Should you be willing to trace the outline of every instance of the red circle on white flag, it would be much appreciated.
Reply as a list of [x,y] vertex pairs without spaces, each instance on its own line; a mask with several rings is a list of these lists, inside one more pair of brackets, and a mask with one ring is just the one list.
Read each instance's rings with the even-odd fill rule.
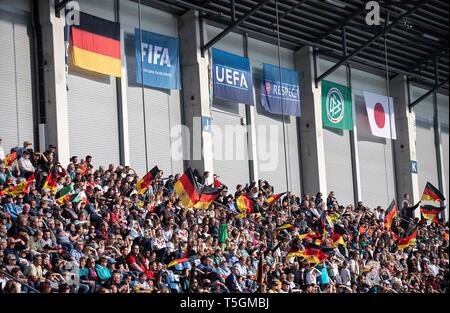
[[379,128],[384,128],[386,120],[384,108],[382,104],[378,103],[377,103],[374,108],[374,116],[376,124]]

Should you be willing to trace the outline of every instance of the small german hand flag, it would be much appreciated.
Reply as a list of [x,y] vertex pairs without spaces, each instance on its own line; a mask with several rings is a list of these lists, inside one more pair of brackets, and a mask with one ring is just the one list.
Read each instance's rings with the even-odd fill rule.
[[150,171],[142,178],[137,182],[135,187],[139,194],[142,195],[145,193],[150,185],[154,180],[159,178],[160,171],[158,167],[156,166]]
[[72,48],[72,63],[77,67],[90,71],[107,75],[118,77],[122,77],[121,49],[120,38],[120,24],[81,12],[79,25],[71,26]]
[[174,266],[180,264],[187,262],[192,262],[198,258],[198,256],[197,255],[193,255],[188,257],[186,256],[181,257],[183,258],[176,259],[171,261],[167,266],[169,268]]
[[392,224],[394,219],[397,215],[397,208],[395,200],[393,200],[389,207],[387,209],[385,214],[384,223],[386,229],[391,230],[392,228]]
[[294,225],[289,223],[286,223],[282,225],[275,228],[276,231],[279,231],[287,229],[287,230],[291,230],[295,228],[295,226]]
[[332,231],[333,246],[335,247],[339,244],[346,246],[346,244],[343,238],[343,235],[347,233],[347,232],[343,226],[339,224],[334,224],[334,227]]
[[238,197],[236,201],[237,206],[241,214],[248,215],[255,213],[255,208],[256,206],[254,202],[249,196],[247,193],[244,193],[244,194]]
[[404,250],[406,247],[415,245],[416,244],[417,230],[417,226],[415,225],[410,224],[410,225],[403,238],[400,238],[398,241],[398,249],[400,250]]
[[285,194],[287,193],[281,193],[279,194],[273,195],[268,198],[267,198],[266,202],[267,202],[270,208],[272,206]]
[[195,178],[191,168],[188,168],[185,172],[175,184],[174,187],[177,194],[186,208],[192,208],[199,202],[201,193],[197,182]]

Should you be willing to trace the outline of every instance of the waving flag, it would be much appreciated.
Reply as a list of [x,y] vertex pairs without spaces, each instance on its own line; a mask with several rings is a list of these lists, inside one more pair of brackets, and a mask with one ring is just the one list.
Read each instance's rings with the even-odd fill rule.
[[333,253],[333,248],[325,247],[317,245],[317,244],[312,243],[306,245],[304,250],[300,252],[300,256],[304,257],[308,262],[316,265],[322,262],[332,255],[334,252]]
[[377,137],[381,137],[391,139],[396,139],[396,134],[393,98],[375,94],[368,92],[364,92],[364,96],[366,108],[371,130],[373,135]]
[[391,230],[392,228],[392,224],[394,220],[394,219],[397,215],[397,208],[395,200],[393,200],[389,207],[387,209],[385,214],[384,223],[386,229]]
[[285,194],[287,193],[285,192],[283,193],[278,194],[274,195],[270,196],[272,197],[267,198],[266,202],[268,203],[269,207],[273,205]]
[[18,153],[14,152],[9,154],[5,157],[4,162],[5,166],[8,167],[12,166],[12,165],[17,158],[17,154]]
[[343,235],[347,233],[345,229],[342,225],[338,224],[334,224],[334,227],[332,231],[333,246],[335,247],[339,244],[346,246],[346,244],[343,238]]
[[211,204],[220,194],[222,190],[223,189],[214,188],[209,186],[205,186],[202,191],[198,201],[194,206],[194,208],[201,209],[208,209]]
[[249,215],[253,213],[256,213],[255,210],[256,205],[255,204],[253,200],[251,199],[247,193],[244,193],[244,194],[237,198],[236,203],[241,214],[245,215]]
[[142,178],[136,183],[136,189],[140,195],[144,194],[147,190],[149,186],[154,180],[158,178],[160,172],[159,168],[156,166]]
[[287,229],[290,230],[294,229],[296,227],[293,224],[287,223],[285,224],[284,224],[275,228],[276,231],[279,231]]
[[199,201],[201,192],[197,182],[195,178],[191,168],[188,168],[185,172],[175,184],[174,187],[178,196],[182,202],[185,207],[190,208],[194,207]]
[[429,182],[427,183],[422,196],[421,206],[420,209],[422,217],[427,220],[431,220],[436,223],[438,223],[438,217],[444,210],[446,206],[441,206],[441,203],[446,200],[442,193],[435,187]]
[[417,226],[415,225],[410,224],[410,225],[404,236],[404,237],[399,239],[397,244],[399,250],[403,250],[409,246],[413,246],[416,244],[417,230]]

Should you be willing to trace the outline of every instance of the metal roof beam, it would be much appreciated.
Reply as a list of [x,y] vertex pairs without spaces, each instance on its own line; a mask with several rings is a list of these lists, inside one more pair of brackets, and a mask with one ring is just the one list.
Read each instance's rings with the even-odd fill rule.
[[374,42],[388,32],[398,24],[405,18],[409,16],[421,8],[431,0],[423,0],[420,4],[416,5],[412,8],[398,17],[390,24],[381,30],[374,36],[363,45],[358,48],[346,57],[342,58],[339,62],[324,73],[316,78],[316,83],[318,83],[325,78],[331,74],[342,65],[351,59],[371,45]]
[[429,96],[436,92],[445,85],[449,83],[449,79],[447,79],[439,84],[429,91],[411,103],[409,104],[409,108],[411,109],[418,104],[424,100]]
[[[291,13],[297,9],[307,1],[309,0],[300,0],[297,4],[292,7],[287,11],[282,14],[278,19],[279,22],[284,18],[286,17]],[[276,24],[276,19],[275,21],[272,21],[269,27],[271,27],[275,22]]]
[[420,72],[423,68],[428,66],[430,62],[434,61],[436,58],[446,54],[449,50],[448,44],[448,40],[446,40],[445,44],[439,49],[423,59],[418,62],[407,71],[410,72]]
[[345,26],[352,20],[363,12],[365,11],[365,4],[364,6],[355,11],[347,17],[344,19],[338,24],[334,26],[328,30],[318,38],[314,41],[316,42],[320,42],[339,29]]
[[214,45],[229,33],[231,32],[245,21],[266,4],[272,0],[263,0],[260,2],[243,16],[241,17],[230,25],[224,30],[222,32],[212,39],[207,43],[201,47],[201,52],[203,53]]

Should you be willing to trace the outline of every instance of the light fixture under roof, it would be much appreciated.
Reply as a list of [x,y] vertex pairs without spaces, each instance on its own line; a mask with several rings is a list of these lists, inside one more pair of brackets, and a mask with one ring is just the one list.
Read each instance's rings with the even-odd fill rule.
[[423,33],[422,36],[423,37],[427,39],[429,39],[437,42],[441,40],[437,37],[426,33]]
[[326,2],[333,5],[341,8],[345,8],[346,6],[347,5],[343,2],[338,0],[326,0]]

